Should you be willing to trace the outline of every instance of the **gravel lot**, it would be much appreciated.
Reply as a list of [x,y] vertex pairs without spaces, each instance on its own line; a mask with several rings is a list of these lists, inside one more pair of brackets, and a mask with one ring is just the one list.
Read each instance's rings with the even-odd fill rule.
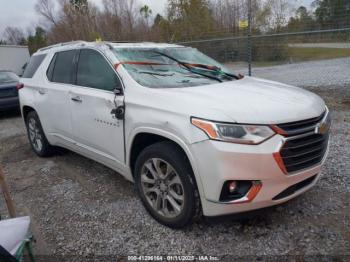
[[[266,67],[261,67],[253,68],[252,73],[253,76],[260,77],[293,85],[306,87],[333,86],[350,86],[350,57],[348,58],[344,58],[325,60],[307,62]],[[227,65],[235,72],[239,72],[243,74],[247,74],[247,66],[232,64]]]
[[[243,260],[253,260],[251,256],[258,256],[257,260],[272,259],[279,261],[282,257],[266,257],[284,255],[293,256],[294,260],[301,261],[299,256],[310,256],[321,255],[326,256],[322,261],[336,259],[328,256],[337,256],[337,261],[349,261],[350,257],[350,152],[350,85],[342,88],[329,86],[322,88],[310,88],[325,98],[331,109],[333,120],[331,147],[321,180],[314,188],[301,196],[283,205],[263,210],[249,216],[231,216],[214,219],[206,219],[183,230],[172,230],[160,225],[148,215],[135,193],[133,185],[111,170],[93,161],[70,152],[65,153],[46,159],[37,157],[30,149],[21,118],[16,112],[4,113],[0,114],[0,162],[4,166],[16,205],[21,215],[30,215],[32,219],[32,229],[37,239],[35,250],[36,254],[65,256],[65,260],[71,260],[73,255],[78,260],[83,259],[78,255],[158,255],[162,254],[185,255],[215,255],[226,261],[231,261],[239,256]],[[0,201],[0,212],[4,215],[4,203]],[[312,261],[320,261],[319,257],[308,258]],[[48,257],[38,257],[43,261],[47,261]],[[345,60],[350,66],[350,60]]]

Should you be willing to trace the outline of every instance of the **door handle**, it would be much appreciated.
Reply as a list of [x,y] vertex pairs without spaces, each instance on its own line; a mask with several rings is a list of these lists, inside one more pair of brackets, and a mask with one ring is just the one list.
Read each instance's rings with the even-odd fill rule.
[[81,100],[80,96],[76,96],[71,98],[72,101],[81,103],[82,102],[82,98]]
[[43,89],[39,89],[38,92],[41,96],[42,95],[46,94],[45,90]]

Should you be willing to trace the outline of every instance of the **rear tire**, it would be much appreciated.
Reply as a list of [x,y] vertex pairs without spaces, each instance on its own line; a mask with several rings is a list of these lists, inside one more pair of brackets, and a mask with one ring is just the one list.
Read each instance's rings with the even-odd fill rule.
[[38,156],[42,157],[46,157],[50,156],[55,152],[54,147],[51,146],[48,141],[45,135],[39,118],[36,112],[32,111],[27,114],[26,121],[26,125],[28,137],[31,146],[33,150]]
[[135,183],[137,191],[141,199],[143,204],[152,217],[162,224],[172,228],[181,228],[186,226],[201,217],[201,210],[200,199],[197,187],[191,166],[185,154],[174,144],[170,142],[161,142],[152,145],[143,150],[136,160],[135,169]]

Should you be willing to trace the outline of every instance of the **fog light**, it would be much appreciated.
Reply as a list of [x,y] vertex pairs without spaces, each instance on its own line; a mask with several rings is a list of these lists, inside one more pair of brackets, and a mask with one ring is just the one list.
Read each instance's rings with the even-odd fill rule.
[[228,186],[229,186],[229,193],[231,194],[235,192],[237,188],[237,182],[235,181],[231,181]]
[[222,189],[219,200],[222,201],[231,201],[239,199],[245,196],[251,188],[253,184],[253,181],[240,181],[242,180],[237,181],[229,180],[224,183]]

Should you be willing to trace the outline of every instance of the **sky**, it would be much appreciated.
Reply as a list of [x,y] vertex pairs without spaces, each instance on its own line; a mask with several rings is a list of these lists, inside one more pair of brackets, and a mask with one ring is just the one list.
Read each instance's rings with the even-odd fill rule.
[[[34,6],[37,0],[0,0],[0,8],[1,12],[0,19],[0,40],[3,35],[4,29],[8,26],[12,26],[19,27],[26,31],[35,27],[35,26],[40,24],[40,17],[36,14]],[[165,7],[168,0],[137,0],[142,5],[147,4],[152,10],[154,15],[158,13],[163,14],[165,13]],[[313,0],[296,0],[305,6],[309,6]],[[101,6],[102,0],[88,0]]]

